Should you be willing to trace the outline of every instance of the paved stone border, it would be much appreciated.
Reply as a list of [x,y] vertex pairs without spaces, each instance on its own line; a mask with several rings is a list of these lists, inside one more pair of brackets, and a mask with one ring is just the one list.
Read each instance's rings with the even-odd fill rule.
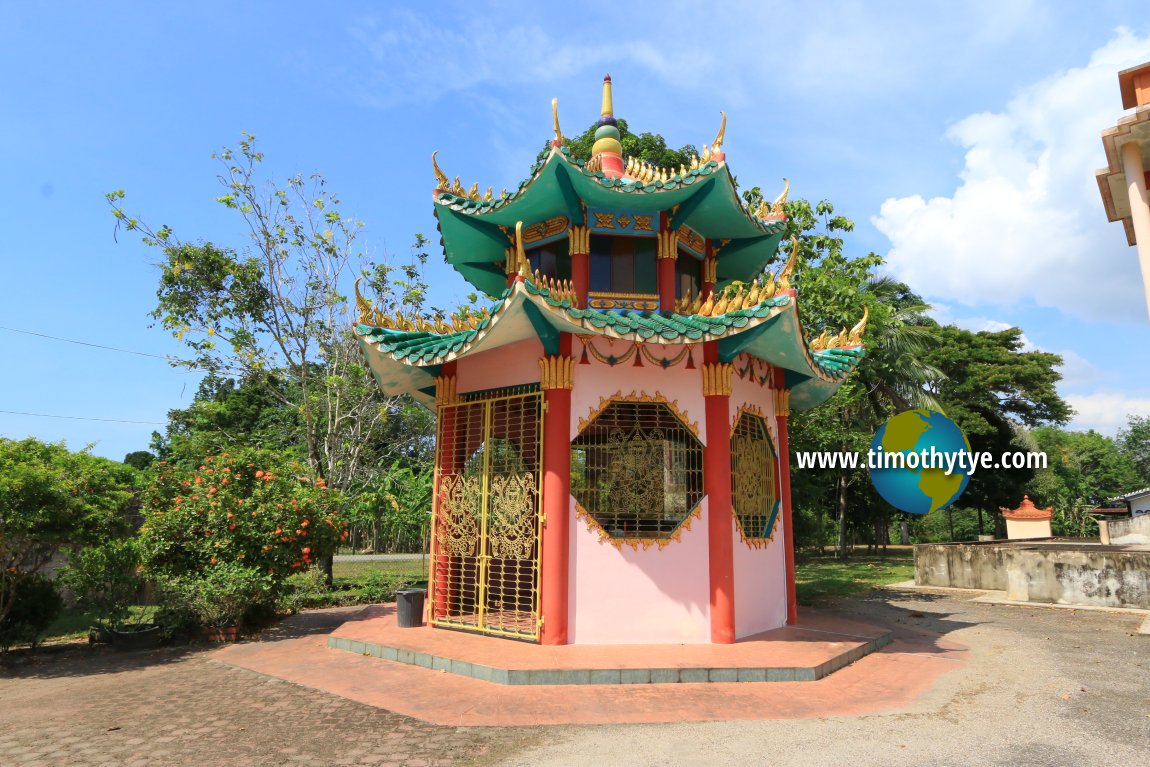
[[891,632],[886,633],[860,644],[814,667],[737,667],[715,668],[693,667],[671,668],[521,669],[499,668],[430,654],[408,649],[332,636],[328,638],[327,647],[388,660],[504,685],[581,685],[761,682],[817,681],[879,649],[892,641]]

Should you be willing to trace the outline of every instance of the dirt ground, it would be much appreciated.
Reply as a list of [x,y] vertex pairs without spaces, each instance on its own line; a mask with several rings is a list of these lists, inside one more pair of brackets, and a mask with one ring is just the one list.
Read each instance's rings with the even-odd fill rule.
[[[477,729],[439,727],[219,663],[201,649],[172,649],[126,655],[105,651],[41,655],[0,671],[0,765],[250,765],[309,764],[440,765],[708,765],[712,764],[833,765],[1130,765],[1150,763],[1150,636],[1136,634],[1140,619],[1132,616],[977,604],[956,597],[883,591],[839,603],[838,610],[850,617],[893,625],[900,631],[945,634],[971,647],[971,658],[906,710],[860,717],[674,725]],[[336,611],[302,616],[278,630],[286,634],[327,631],[343,619]]]

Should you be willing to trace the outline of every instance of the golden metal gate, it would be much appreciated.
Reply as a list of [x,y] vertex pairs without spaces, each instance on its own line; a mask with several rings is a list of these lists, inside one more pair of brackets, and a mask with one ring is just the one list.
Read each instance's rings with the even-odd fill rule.
[[432,528],[432,558],[429,613],[432,624],[520,638],[537,639],[539,634],[538,611],[542,414],[542,393],[534,386],[463,395],[457,403],[440,405],[437,424],[437,446]]

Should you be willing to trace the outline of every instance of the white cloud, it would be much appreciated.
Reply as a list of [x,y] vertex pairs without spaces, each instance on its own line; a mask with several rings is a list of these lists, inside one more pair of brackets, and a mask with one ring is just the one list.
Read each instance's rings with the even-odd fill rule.
[[557,39],[540,24],[501,24],[489,16],[474,15],[452,28],[411,11],[396,11],[386,16],[361,19],[348,33],[372,58],[375,73],[360,74],[353,83],[360,101],[384,108],[412,100],[432,100],[450,92],[466,91],[480,85],[512,85],[545,81],[603,67],[619,61],[632,62],[669,81],[687,85],[699,84],[712,56],[705,50],[694,50],[691,56],[680,56],[676,49],[639,39],[622,47],[597,35],[574,36],[575,42]]
[[1079,315],[1145,321],[1136,253],[1127,247],[1120,225],[1106,223],[1093,172],[1105,163],[1099,134],[1121,114],[1115,75],[1120,69],[1150,59],[1150,39],[1121,29],[1109,43],[1093,53],[1087,66],[1066,71],[1026,88],[1000,112],[973,114],[953,125],[947,136],[967,151],[959,183],[952,196],[925,200],[921,195],[887,199],[872,222],[892,243],[887,265],[897,276],[928,296],[967,305],[984,304],[1003,306],[1029,301]]
[[1112,437],[1122,428],[1126,427],[1128,415],[1150,416],[1150,397],[1135,397],[1113,391],[1100,391],[1088,394],[1072,394],[1065,397],[1075,411],[1075,415],[1069,425],[1069,429],[1080,430],[1092,429]]

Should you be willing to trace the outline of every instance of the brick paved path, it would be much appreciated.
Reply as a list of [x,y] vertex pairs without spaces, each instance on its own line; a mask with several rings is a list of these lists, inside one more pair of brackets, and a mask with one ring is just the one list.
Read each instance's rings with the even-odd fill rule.
[[534,738],[530,731],[439,727],[212,661],[207,652],[169,649],[138,653],[76,652],[63,657],[47,655],[0,672],[0,765],[22,765],[256,765],[307,764],[318,765],[447,765],[490,762]]

